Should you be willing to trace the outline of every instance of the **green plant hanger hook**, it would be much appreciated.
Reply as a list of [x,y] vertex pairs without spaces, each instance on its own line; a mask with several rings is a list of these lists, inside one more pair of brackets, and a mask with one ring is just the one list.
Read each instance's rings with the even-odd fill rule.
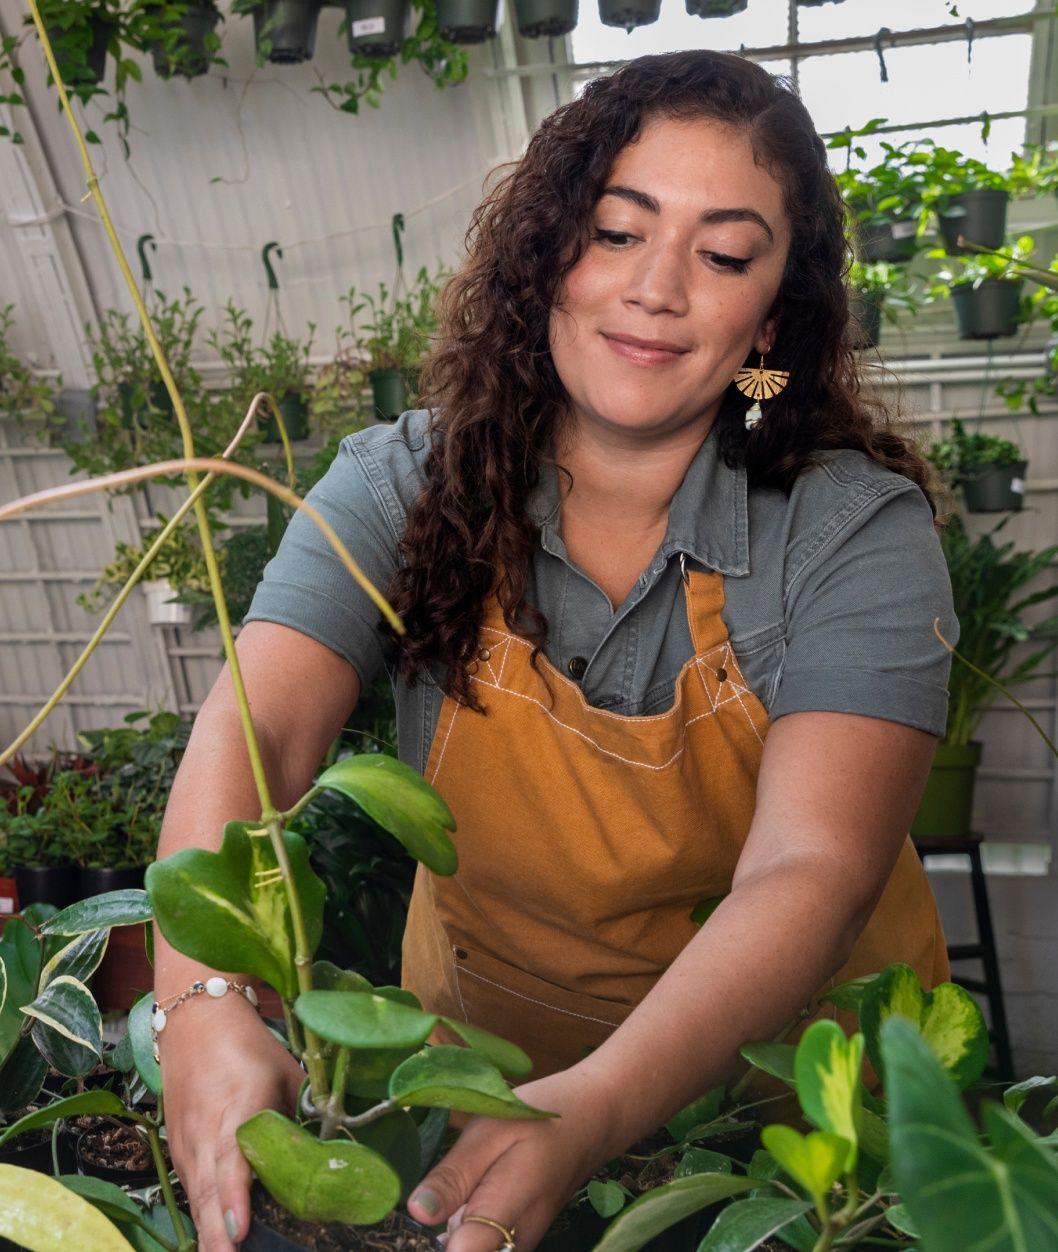
[[269,258],[270,252],[274,249],[277,257],[282,259],[283,253],[279,243],[275,241],[271,241],[264,246],[262,253],[262,260],[266,273],[270,290],[278,291],[279,285],[274,269]]
[[392,220],[392,229],[395,251],[397,259],[398,270],[402,270],[403,264],[403,253],[401,236],[405,226],[404,218],[403,214],[398,212],[393,215]]
[[153,234],[145,233],[138,238],[136,246],[140,262],[144,285],[153,285],[153,276],[146,253],[146,249],[149,244],[152,251],[157,251],[157,246]]

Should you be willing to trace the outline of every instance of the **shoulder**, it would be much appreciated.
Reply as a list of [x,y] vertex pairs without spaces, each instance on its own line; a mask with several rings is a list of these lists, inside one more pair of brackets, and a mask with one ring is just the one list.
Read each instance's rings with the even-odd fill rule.
[[406,410],[394,423],[379,423],[348,435],[341,441],[337,459],[355,467],[374,491],[395,526],[401,526],[406,518],[408,510],[425,485],[423,467],[430,445],[429,423],[430,409]]

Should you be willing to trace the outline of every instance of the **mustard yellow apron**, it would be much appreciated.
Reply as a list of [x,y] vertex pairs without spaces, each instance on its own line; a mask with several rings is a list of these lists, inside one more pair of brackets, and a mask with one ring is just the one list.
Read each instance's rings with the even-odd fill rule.
[[[535,1078],[576,1063],[622,1022],[698,930],[689,915],[698,902],[727,893],[753,817],[758,773],[770,719],[744,680],[723,621],[724,585],[721,573],[692,570],[686,576],[686,607],[694,651],[677,678],[673,708],[653,716],[624,716],[588,705],[580,687],[539,656],[554,696],[530,662],[532,644],[507,629],[498,600],[491,596],[482,625],[474,679],[486,716],[445,697],[424,774],[456,816],[459,869],[452,877],[439,877],[418,866],[403,947],[403,981],[428,1008],[491,1030],[521,1045],[533,1059]],[[937,906],[915,849],[908,837],[879,903],[845,966],[819,991],[901,960],[912,966],[927,989],[950,976]],[[747,1101],[788,1091],[775,1080],[758,1073],[744,1094]],[[834,1017],[850,1032],[856,1019],[827,1004],[786,1036],[795,1043],[814,1016]],[[765,1120],[796,1120],[796,1106],[783,1100],[760,1109]]]

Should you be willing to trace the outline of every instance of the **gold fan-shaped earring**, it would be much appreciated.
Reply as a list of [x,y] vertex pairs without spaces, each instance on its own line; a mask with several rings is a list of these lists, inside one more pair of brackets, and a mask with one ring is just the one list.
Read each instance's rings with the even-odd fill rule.
[[789,371],[764,368],[764,354],[760,354],[760,366],[740,369],[736,374],[733,381],[740,391],[753,399],[754,403],[746,413],[745,424],[747,429],[753,428],[763,417],[759,401],[763,399],[770,399],[779,394],[789,382]]

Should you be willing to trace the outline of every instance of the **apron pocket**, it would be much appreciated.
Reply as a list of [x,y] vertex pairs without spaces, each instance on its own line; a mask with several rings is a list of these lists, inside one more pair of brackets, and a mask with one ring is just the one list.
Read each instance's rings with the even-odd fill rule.
[[533,1077],[540,1077],[574,1065],[598,1045],[627,1017],[635,1006],[575,993],[461,944],[451,948],[461,1012],[469,1023],[492,1032],[521,1046],[534,1062]]

